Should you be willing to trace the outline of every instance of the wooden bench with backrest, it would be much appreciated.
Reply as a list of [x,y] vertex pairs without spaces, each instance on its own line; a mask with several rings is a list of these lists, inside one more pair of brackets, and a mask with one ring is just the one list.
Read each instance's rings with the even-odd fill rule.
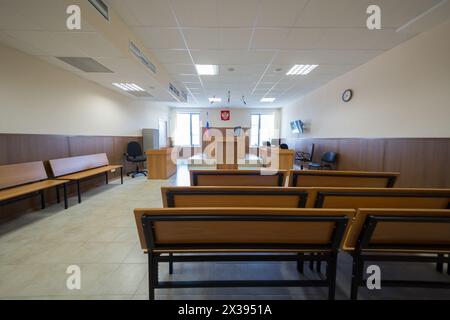
[[190,170],[190,180],[191,186],[277,186],[281,187],[285,185],[288,174],[286,170],[273,171],[265,169],[259,170]]
[[304,208],[307,204],[309,188],[260,187],[252,187],[213,186],[209,187],[161,187],[163,203],[163,207],[251,207]]
[[66,186],[68,182],[67,180],[53,180],[49,179],[42,161],[32,162],[0,166],[0,204],[3,205],[22,200],[38,195],[40,195],[42,209],[45,209],[45,196],[44,191],[52,188],[56,188],[57,201],[60,202],[59,188],[62,186],[64,191],[64,200],[65,208],[68,209],[67,196],[67,190]]
[[[366,208],[388,208],[411,209],[450,209],[450,189],[429,189],[407,188],[317,188],[314,190],[310,191],[307,207],[324,208],[349,208],[353,209]],[[436,267],[438,271],[442,272],[444,264],[438,263]],[[321,266],[318,266],[319,271]]]
[[[190,207],[256,207],[277,208],[303,208],[307,205],[309,189],[307,188],[262,187],[252,187],[213,186],[209,187],[161,187],[163,203],[163,207],[167,208]],[[169,273],[173,274],[173,263],[169,262]]]
[[[433,209],[359,209],[345,239],[344,249],[352,251],[353,259],[351,294],[351,299],[357,299],[359,287],[367,285],[363,275],[365,263],[390,262],[400,262],[404,264],[413,263],[433,263],[442,264],[450,261],[450,210],[446,209],[441,210]],[[387,279],[384,272],[381,278],[381,287],[406,287],[445,288],[450,289],[450,281],[399,280]],[[446,259],[445,254],[449,254]]]
[[[148,254],[149,298],[154,300],[156,288],[234,287],[328,287],[328,299],[334,299],[335,294],[337,255],[344,235],[348,227],[348,223],[353,217],[356,211],[343,209],[332,210],[270,208],[167,208],[163,209],[135,209],[135,216],[142,249]],[[299,254],[304,252],[321,253],[307,258],[327,262],[327,277],[323,280],[254,280],[204,281],[178,281],[160,282],[158,272],[158,264],[171,262],[254,261],[298,261]],[[183,253],[172,258],[174,253]]]
[[80,181],[92,178],[105,173],[106,182],[108,185],[108,172],[120,169],[121,180],[121,184],[123,184],[123,165],[110,165],[107,155],[104,153],[97,154],[73,157],[50,160],[50,166],[55,178],[74,182],[77,184],[78,202],[81,203],[81,198]]
[[354,171],[336,171],[314,170],[291,170],[289,178],[289,186],[294,187],[357,187],[390,188],[394,187],[397,177],[401,174],[394,172],[376,172]]
[[430,189],[408,188],[315,188],[310,194],[310,199],[315,199],[313,204],[315,208],[350,208],[354,209],[365,208],[411,208],[434,209],[446,209],[450,208],[450,189]]

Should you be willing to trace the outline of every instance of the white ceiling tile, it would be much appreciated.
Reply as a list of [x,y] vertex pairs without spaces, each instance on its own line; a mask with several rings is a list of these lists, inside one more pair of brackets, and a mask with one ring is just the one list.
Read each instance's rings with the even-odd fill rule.
[[154,49],[185,49],[184,43],[180,33],[177,28],[170,28],[148,27],[134,27],[133,30],[140,38],[144,43],[147,48]]
[[197,74],[196,70],[193,64],[163,64],[164,68],[171,74]]
[[219,15],[218,8],[216,0],[171,0],[174,10],[179,22],[182,27],[219,27]]
[[279,49],[284,47],[290,30],[286,28],[257,28],[253,36],[251,48],[255,49]]
[[237,65],[258,64],[266,64],[270,62],[274,54],[274,51],[268,50],[202,50],[192,52],[193,58],[196,64],[233,64]]
[[[258,64],[260,65],[255,64],[241,65],[227,64],[229,65],[219,65],[219,67],[221,74],[228,74],[232,75],[234,74],[243,75],[262,74],[267,66],[264,64]],[[232,70],[234,71],[229,71],[230,68],[234,69]]]
[[314,49],[318,47],[318,42],[319,44],[324,36],[324,29],[320,28],[298,28],[296,29],[291,29],[288,35],[285,40],[283,47],[279,48],[286,49]]
[[283,65],[292,66],[296,64],[362,64],[372,59],[384,51],[368,51],[360,50],[356,51],[346,50],[281,50],[274,61],[274,65]]
[[110,2],[113,8],[118,12],[128,25],[133,26],[143,26],[166,27],[176,27],[176,22],[171,10],[170,5],[168,0],[114,0]]
[[319,38],[314,49],[354,50],[387,50],[411,38],[414,35],[408,34],[398,33],[393,30],[380,30],[372,31],[367,29],[351,28],[327,28],[322,30],[322,37]]
[[366,21],[368,17],[366,11],[369,5],[375,4],[380,5],[382,17],[382,28],[397,28],[411,19],[419,15],[441,1],[439,0],[380,0],[376,1],[362,0],[315,0],[309,2],[295,26],[320,27],[351,27],[366,28]]
[[187,64],[192,63],[192,61],[187,50],[181,50],[159,49],[153,49],[152,52],[156,57],[158,61],[164,64],[170,64],[174,63],[183,64]]
[[258,8],[258,4],[259,0],[231,0],[221,1],[219,0],[217,9],[218,14],[219,24],[222,27],[252,27],[257,16]]
[[248,28],[221,28],[220,31],[220,49],[228,50],[239,49],[248,49],[250,40],[252,35],[252,29]]
[[258,17],[257,26],[260,27],[289,27],[293,26],[306,4],[309,0],[262,0],[260,7],[260,12]]
[[175,75],[175,78],[181,82],[194,82],[199,79],[198,75],[186,74],[179,74]]
[[366,0],[316,0],[312,1],[309,1],[301,15],[295,26],[306,27],[365,27],[367,17],[366,10],[369,5]]
[[220,32],[218,28],[188,28],[183,30],[189,49],[220,49],[220,40],[219,38]]

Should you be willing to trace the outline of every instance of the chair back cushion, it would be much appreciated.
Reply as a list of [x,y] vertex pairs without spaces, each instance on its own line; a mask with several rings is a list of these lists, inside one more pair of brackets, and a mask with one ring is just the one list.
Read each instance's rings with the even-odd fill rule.
[[142,156],[143,154],[142,149],[139,143],[134,141],[133,142],[129,142],[127,146],[127,154],[132,157]]

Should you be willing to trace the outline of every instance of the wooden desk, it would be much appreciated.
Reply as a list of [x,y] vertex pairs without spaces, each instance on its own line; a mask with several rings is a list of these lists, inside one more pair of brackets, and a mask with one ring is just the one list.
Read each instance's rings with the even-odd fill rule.
[[163,149],[151,150],[146,150],[147,159],[148,179],[167,179],[171,176],[175,174],[177,169],[176,163],[173,163],[172,158],[171,160],[171,155],[173,148],[161,148]]
[[260,157],[262,158],[264,166],[267,167],[271,165],[271,160],[276,161],[278,157],[278,166],[273,169],[284,170],[292,170],[293,168],[295,156],[295,151],[290,149],[281,149],[277,147],[260,147]]

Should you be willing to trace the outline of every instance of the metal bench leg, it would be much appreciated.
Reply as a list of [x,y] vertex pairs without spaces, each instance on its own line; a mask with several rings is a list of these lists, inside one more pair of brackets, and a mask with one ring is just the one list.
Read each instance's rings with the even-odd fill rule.
[[105,176],[106,184],[108,185],[109,184],[108,173],[109,172],[105,172]]
[[[321,274],[319,273],[321,273],[321,269],[322,261],[317,261],[316,264],[316,269],[317,273]],[[323,255],[319,253],[318,255]]]
[[173,263],[172,259],[173,255],[171,252],[169,255],[170,259],[169,264],[169,274],[173,274]]
[[78,203],[81,203],[81,193],[80,186],[80,182],[81,181],[77,180],[77,187],[78,199]]
[[297,268],[298,272],[302,274],[304,273],[304,263],[303,259],[304,255],[303,253],[298,253]]
[[67,187],[67,183],[65,183],[64,182],[63,187],[64,203],[65,209],[68,209],[68,202]]
[[41,208],[44,209],[45,209],[46,204],[45,203],[45,198],[44,191],[42,190],[40,191],[41,203]]
[[328,300],[335,300],[336,283],[336,279],[337,259],[337,252],[333,252],[330,259],[327,263],[327,280],[329,285]]
[[450,275],[450,254],[447,255],[449,259],[448,258],[447,267],[447,275]]
[[358,290],[361,283],[362,278],[363,274],[364,262],[358,257],[353,256],[353,261],[352,279],[351,286],[351,300],[357,300],[358,294]]
[[[436,271],[440,273],[443,273],[443,266],[444,266],[443,262],[437,262],[436,265]],[[438,254],[438,257],[442,258],[445,256],[442,254]]]
[[123,169],[121,166],[120,170],[121,180],[121,184],[123,184]]
[[[311,271],[314,271],[314,262],[315,262],[314,260],[310,260],[309,263],[309,267]],[[314,253],[310,253],[311,256],[315,255]]]
[[60,203],[60,199],[59,186],[56,186],[56,195],[57,203],[59,204]]
[[149,253],[148,256],[148,270],[149,290],[149,300],[155,300],[155,284],[157,284],[159,280],[158,279],[158,264],[155,260],[153,256],[153,254]]

